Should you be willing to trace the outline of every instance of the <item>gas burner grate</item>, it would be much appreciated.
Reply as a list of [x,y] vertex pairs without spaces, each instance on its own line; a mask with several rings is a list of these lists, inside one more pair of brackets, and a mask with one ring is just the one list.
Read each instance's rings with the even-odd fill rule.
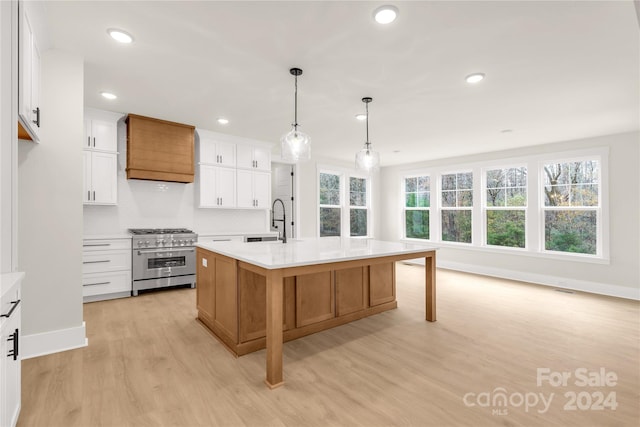
[[135,235],[141,235],[162,234],[176,234],[193,233],[193,231],[185,228],[168,228],[164,229],[129,229],[129,232]]

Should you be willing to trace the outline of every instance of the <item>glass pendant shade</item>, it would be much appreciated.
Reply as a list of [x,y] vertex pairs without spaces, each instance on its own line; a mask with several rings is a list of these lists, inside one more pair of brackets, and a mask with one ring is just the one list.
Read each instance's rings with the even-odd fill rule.
[[290,74],[294,75],[295,81],[294,110],[294,122],[292,125],[292,129],[281,138],[281,156],[284,161],[296,163],[300,161],[307,161],[311,159],[310,141],[310,137],[305,133],[298,130],[297,113],[297,80],[298,76],[302,75],[303,71],[298,68],[290,68]]
[[283,160],[291,162],[306,161],[310,160],[311,156],[311,145],[309,136],[299,130],[294,126],[290,131],[281,138],[281,155]]
[[363,149],[356,153],[356,168],[369,171],[378,169],[380,164],[380,158],[379,153],[375,151],[371,148],[371,144],[365,144],[365,147]]

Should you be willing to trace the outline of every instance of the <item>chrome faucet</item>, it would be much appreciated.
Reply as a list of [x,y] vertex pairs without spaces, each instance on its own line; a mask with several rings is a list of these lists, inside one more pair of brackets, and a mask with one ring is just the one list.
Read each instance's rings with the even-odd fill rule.
[[[272,208],[272,227],[278,228],[275,224],[276,221],[284,223],[283,224],[283,232],[282,237],[283,243],[287,243],[286,228],[286,218],[285,207],[284,203],[281,199],[277,198],[273,201]],[[282,204],[283,214],[282,219],[276,219],[275,216],[275,206],[276,202],[280,202],[281,206]]]

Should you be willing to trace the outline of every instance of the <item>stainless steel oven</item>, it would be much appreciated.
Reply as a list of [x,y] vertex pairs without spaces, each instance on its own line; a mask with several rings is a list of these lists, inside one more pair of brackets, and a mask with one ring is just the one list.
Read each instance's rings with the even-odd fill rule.
[[184,229],[131,229],[130,232],[134,235],[132,239],[132,296],[137,296],[139,291],[181,285],[188,285],[195,287],[196,279],[195,275],[196,269],[195,243],[198,236],[190,230]]

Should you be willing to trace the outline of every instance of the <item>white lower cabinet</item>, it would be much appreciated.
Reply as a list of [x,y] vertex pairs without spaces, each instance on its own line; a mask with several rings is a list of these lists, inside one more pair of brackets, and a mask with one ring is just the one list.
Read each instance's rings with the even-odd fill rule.
[[126,237],[121,239],[85,239],[83,243],[83,275],[82,282],[84,302],[89,302],[131,296],[132,287],[131,270],[131,239]]
[[8,281],[13,283],[4,293],[1,298],[0,309],[2,315],[0,331],[0,427],[12,427],[16,426],[21,406],[21,295],[20,282],[22,278],[21,273],[2,274],[3,288]]
[[199,173],[200,177],[199,186],[199,207],[204,208],[231,208],[236,207],[236,171],[232,168],[220,167],[208,165],[199,165]]
[[255,172],[247,170],[237,170],[237,207],[240,208],[266,209],[270,209],[271,174],[267,172]]
[[113,205],[117,204],[117,154],[95,151],[83,150],[83,168],[84,172],[83,199],[83,204],[96,205]]

